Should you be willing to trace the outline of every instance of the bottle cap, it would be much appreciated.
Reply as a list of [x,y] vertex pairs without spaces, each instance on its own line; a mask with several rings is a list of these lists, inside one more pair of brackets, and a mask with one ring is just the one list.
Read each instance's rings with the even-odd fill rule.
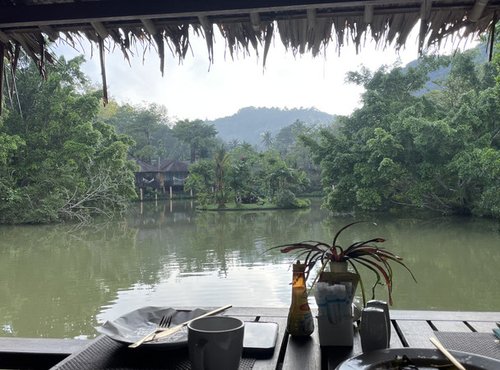
[[306,264],[301,264],[299,260],[297,262],[293,264],[293,272],[305,272]]

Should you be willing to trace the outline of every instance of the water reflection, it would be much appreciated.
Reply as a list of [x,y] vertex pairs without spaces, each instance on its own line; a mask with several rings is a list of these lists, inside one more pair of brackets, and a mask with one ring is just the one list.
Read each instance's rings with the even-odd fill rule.
[[[196,212],[191,201],[159,202],[155,203],[135,204],[125,219],[88,228],[76,229],[68,225],[0,227],[0,336],[57,337],[94,336],[94,327],[107,320],[144,305],[193,306],[232,304],[238,306],[285,306],[289,305],[290,256],[264,252],[271,246],[302,240],[331,240],[334,230],[355,219],[351,217],[331,217],[314,202],[311,210],[246,212]],[[395,307],[411,309],[472,310],[498,310],[500,299],[493,290],[500,282],[498,273],[500,237],[496,221],[475,219],[378,216],[370,215],[379,225],[361,224],[343,234],[342,243],[380,235],[387,239],[386,247],[403,256],[418,278],[416,285],[402,268],[395,268]],[[380,288],[380,297],[385,298],[384,291]]]

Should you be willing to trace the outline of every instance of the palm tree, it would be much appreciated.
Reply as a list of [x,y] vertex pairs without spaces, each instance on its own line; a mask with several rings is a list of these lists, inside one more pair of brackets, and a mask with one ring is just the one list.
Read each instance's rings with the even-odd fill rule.
[[261,133],[261,141],[265,148],[268,150],[270,149],[273,143],[273,138],[271,132],[268,130],[264,131],[266,132]]
[[229,156],[224,147],[220,146],[216,151],[214,159],[215,165],[215,195],[218,208],[225,208],[226,197],[225,190],[225,170],[229,161]]

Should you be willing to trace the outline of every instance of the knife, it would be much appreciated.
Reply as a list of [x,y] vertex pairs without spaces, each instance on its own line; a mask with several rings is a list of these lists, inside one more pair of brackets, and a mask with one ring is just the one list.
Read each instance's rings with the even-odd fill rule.
[[224,311],[232,307],[232,305],[227,305],[222,307],[221,307],[186,321],[171,328],[158,328],[156,332],[147,335],[134,343],[129,345],[129,348],[135,348],[146,342],[152,341],[152,340],[164,338],[177,332],[187,325],[193,321],[204,317],[211,316]]

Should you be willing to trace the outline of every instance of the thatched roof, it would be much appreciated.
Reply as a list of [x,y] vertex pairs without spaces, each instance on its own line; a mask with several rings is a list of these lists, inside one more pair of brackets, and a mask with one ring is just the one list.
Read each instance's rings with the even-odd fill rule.
[[189,163],[184,161],[172,160],[166,160],[161,163],[160,171],[164,172],[175,173],[188,173],[188,171]]
[[[0,55],[4,55],[14,68],[21,49],[30,56],[38,65],[43,76],[45,63],[53,61],[48,49],[48,43],[63,37],[70,42],[77,42],[79,38],[86,38],[99,47],[103,81],[104,97],[106,102],[105,50],[117,45],[128,59],[130,48],[136,44],[155,47],[159,55],[161,73],[163,73],[166,49],[182,60],[189,49],[192,35],[205,37],[210,60],[212,60],[214,34],[218,31],[224,37],[227,49],[232,57],[237,52],[247,53],[251,48],[262,55],[265,64],[273,37],[279,38],[287,49],[295,53],[311,53],[316,56],[332,43],[339,50],[348,42],[352,42],[358,50],[365,36],[372,38],[381,46],[394,45],[397,49],[404,45],[410,32],[420,19],[419,46],[420,51],[430,44],[439,43],[446,36],[459,32],[460,37],[475,35],[492,29],[500,10],[500,0],[300,0],[75,0],[0,0]],[[3,70],[3,58],[0,58],[0,71]]]
[[130,158],[135,161],[140,167],[138,173],[145,173],[143,172],[152,173],[162,172],[173,173],[187,173],[189,164],[188,162],[175,160],[165,159],[159,163],[151,164],[140,159],[136,158]]

